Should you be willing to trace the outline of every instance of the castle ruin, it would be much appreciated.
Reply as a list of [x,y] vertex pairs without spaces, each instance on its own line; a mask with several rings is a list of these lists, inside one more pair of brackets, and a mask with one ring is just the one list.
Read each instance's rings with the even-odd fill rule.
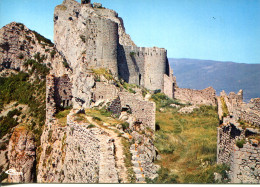
[[73,0],[65,0],[62,5],[60,5],[55,8],[54,22],[54,40],[57,48],[66,58],[70,66],[74,71],[74,75],[77,74],[76,69],[80,68],[82,72],[91,69],[105,68],[110,70],[113,75],[131,84],[135,84],[146,88],[150,90],[160,90],[173,99],[174,85],[174,78],[167,57],[167,50],[155,47],[151,48],[137,47],[131,39],[125,32],[124,26],[122,20],[115,11],[103,8],[99,8],[84,6],[86,3],[90,3],[90,1],[82,1],[82,5]]
[[230,166],[229,177],[231,183],[260,183],[260,146],[259,141],[260,131],[259,129],[260,125],[259,104],[260,98],[250,100],[250,103],[243,103],[243,92],[241,89],[236,95],[233,91],[228,95],[223,91],[221,92],[221,96],[217,97],[218,109],[219,118],[222,123],[218,128],[217,157],[217,162],[220,164],[226,164]]

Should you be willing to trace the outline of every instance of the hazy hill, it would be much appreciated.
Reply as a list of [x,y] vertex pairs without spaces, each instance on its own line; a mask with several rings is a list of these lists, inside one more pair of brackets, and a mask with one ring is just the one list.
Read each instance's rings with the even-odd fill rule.
[[169,61],[172,68],[177,79],[178,86],[184,88],[203,89],[210,86],[214,87],[218,94],[224,89],[227,93],[233,91],[238,92],[240,88],[244,90],[244,100],[247,101],[253,98],[260,97],[260,64],[249,64],[229,62],[223,62],[207,60],[185,59],[178,59],[171,58]]

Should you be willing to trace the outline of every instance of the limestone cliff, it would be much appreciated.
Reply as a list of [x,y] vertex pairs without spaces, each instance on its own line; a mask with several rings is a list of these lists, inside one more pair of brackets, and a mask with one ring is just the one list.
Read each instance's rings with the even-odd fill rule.
[[24,25],[20,23],[13,22],[0,29],[0,69],[2,76],[3,73],[8,74],[8,71],[14,72],[11,70],[22,71],[28,71],[24,65],[25,65],[26,60],[31,59],[41,58],[42,64],[44,64],[51,69],[51,72],[58,75],[62,75],[69,72],[67,68],[64,65],[64,59],[58,52],[51,41],[45,38],[36,32],[29,29]]
[[17,175],[9,175],[8,180],[8,182],[13,183],[29,183],[36,182],[36,152],[35,139],[32,133],[27,130],[25,126],[19,126],[21,127],[16,127],[12,135],[9,143],[8,152],[9,165],[9,169],[14,169],[17,171],[21,172],[23,174]]

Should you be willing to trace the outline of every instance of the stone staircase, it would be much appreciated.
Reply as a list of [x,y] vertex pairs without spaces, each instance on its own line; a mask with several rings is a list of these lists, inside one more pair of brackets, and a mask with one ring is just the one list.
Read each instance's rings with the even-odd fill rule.
[[145,183],[145,176],[142,166],[143,162],[137,150],[137,144],[132,144],[130,148],[130,152],[132,153],[132,159],[133,169],[135,173],[136,178],[136,182],[139,183]]

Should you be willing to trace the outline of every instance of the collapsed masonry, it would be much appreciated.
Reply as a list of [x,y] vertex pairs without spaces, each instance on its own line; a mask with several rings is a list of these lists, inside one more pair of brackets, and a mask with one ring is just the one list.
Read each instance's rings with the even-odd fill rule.
[[232,183],[260,183],[260,138],[260,132],[259,128],[260,117],[259,113],[260,111],[259,104],[260,98],[250,100],[250,103],[243,103],[243,93],[241,89],[237,94],[232,92],[227,96],[223,90],[220,97],[217,97],[219,119],[224,122],[218,127],[217,160],[218,163],[224,163],[230,166],[230,170],[229,177]]

